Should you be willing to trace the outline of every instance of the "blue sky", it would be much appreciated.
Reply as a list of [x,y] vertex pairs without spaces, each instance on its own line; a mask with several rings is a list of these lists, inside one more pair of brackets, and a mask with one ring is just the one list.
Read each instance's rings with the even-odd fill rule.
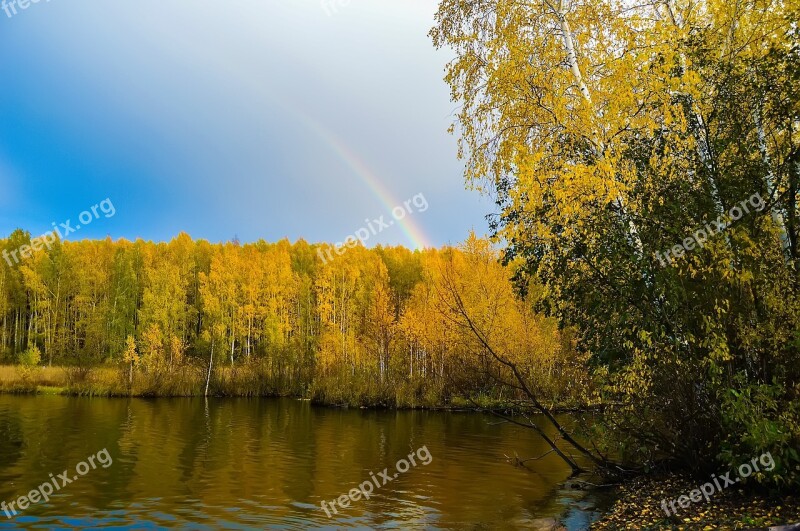
[[[366,224],[364,220],[386,215],[388,207],[423,193],[430,207],[411,216],[427,243],[438,246],[463,240],[470,229],[486,233],[485,215],[494,210],[491,201],[465,189],[455,138],[446,132],[456,108],[442,79],[448,52],[434,50],[427,35],[436,8],[434,0],[234,0],[225,2],[202,0],[103,2],[98,0],[42,0],[10,17],[0,10],[0,79],[4,80],[0,104],[0,233],[6,235],[18,226],[38,235],[100,202],[110,197],[117,215],[96,221],[71,237],[168,240],[181,231],[213,241],[287,238],[337,242]],[[396,225],[372,238],[367,244],[415,244]],[[383,202],[364,176],[366,171],[383,194]]]

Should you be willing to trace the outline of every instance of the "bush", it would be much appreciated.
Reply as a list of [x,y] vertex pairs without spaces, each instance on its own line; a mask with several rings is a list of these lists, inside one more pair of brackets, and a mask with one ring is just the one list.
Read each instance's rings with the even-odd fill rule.
[[24,367],[34,367],[38,366],[41,362],[42,357],[40,349],[34,344],[27,350],[19,354],[19,363]]
[[785,486],[800,486],[800,456],[797,451],[800,446],[800,389],[787,390],[779,382],[771,385],[741,385],[739,390],[731,389],[722,398],[722,418],[728,435],[723,442],[720,461],[732,467],[745,463],[767,451],[771,452],[777,468],[767,473],[759,473],[754,476],[759,483],[780,487]]

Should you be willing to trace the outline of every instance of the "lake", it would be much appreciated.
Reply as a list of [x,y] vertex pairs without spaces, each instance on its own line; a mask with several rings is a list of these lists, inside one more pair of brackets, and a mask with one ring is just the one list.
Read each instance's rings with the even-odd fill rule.
[[[597,516],[601,502],[585,492],[562,488],[570,470],[552,454],[523,468],[511,466],[504,456],[535,457],[549,450],[532,431],[499,422],[494,416],[468,412],[388,411],[325,408],[290,399],[113,399],[0,395],[0,501],[9,504],[42,485],[29,502],[52,489],[47,501],[40,499],[10,519],[0,511],[0,529],[318,529],[351,528],[410,529],[550,529],[556,517],[570,530],[585,529]],[[344,503],[331,509],[331,500]]]

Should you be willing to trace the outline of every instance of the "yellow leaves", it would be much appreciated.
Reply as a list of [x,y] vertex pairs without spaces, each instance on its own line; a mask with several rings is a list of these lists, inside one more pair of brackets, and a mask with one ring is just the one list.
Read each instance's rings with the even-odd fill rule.
[[169,347],[170,349],[170,358],[175,364],[180,365],[182,364],[185,352],[188,346],[186,344],[183,339],[175,335],[170,337]]
[[284,345],[292,331],[290,309],[299,288],[297,276],[292,270],[290,246],[286,241],[273,244],[260,243],[241,246],[228,244],[213,253],[208,274],[200,274],[200,294],[210,330],[209,340],[221,340],[238,347],[247,356],[251,356],[257,345],[264,344],[275,347]]
[[386,349],[394,330],[395,306],[390,297],[389,278],[386,266],[379,255],[359,245],[346,251],[332,260],[320,265],[314,283],[317,302],[317,310],[322,334],[321,355],[328,367],[339,365],[349,366],[352,371],[358,367],[373,366],[377,351]]
[[153,372],[163,369],[166,365],[166,361],[163,355],[163,334],[156,324],[152,324],[149,328],[146,329],[142,335],[142,351],[141,362],[146,371]]
[[[664,147],[663,157],[692,148],[682,101],[674,96],[693,99],[701,115],[708,115],[709,96],[700,69],[686,50],[689,35],[702,27],[714,47],[725,48],[723,41],[766,32],[777,26],[786,7],[770,0],[764,0],[761,7],[740,8],[739,4],[718,0],[699,6],[681,3],[633,6],[620,2],[573,3],[561,15],[553,11],[554,4],[530,4],[504,0],[491,4],[491,16],[483,11],[489,5],[443,2],[437,15],[439,25],[431,31],[437,46],[453,45],[458,55],[449,68],[448,82],[463,107],[459,117],[462,146],[468,153],[467,179],[497,182],[511,172],[530,196],[516,197],[507,210],[539,212],[546,196],[553,195],[558,207],[551,210],[553,225],[582,217],[587,205],[599,200],[603,205],[624,196],[637,177],[631,169],[621,168],[610,160],[617,153],[624,153],[625,130],[647,136],[658,130],[676,133]],[[558,19],[563,15],[569,22],[575,48],[574,65]],[[594,105],[584,106],[579,89],[581,79],[585,82]],[[586,158],[582,152],[594,152]]]
[[125,349],[123,353],[123,362],[134,365],[138,364],[140,361],[140,357],[138,353],[135,339],[131,334],[126,339]]
[[[517,297],[509,280],[511,270],[499,264],[499,256],[488,240],[479,238],[473,234],[458,248],[427,257],[424,261],[425,281],[416,287],[400,321],[400,329],[407,337],[425,351],[451,364],[459,359],[463,370],[480,363],[489,353],[483,341],[491,345],[495,353],[518,365],[521,371],[541,385],[546,386],[552,381],[555,365],[567,363],[561,358],[567,354],[555,322],[535,314],[530,302]],[[560,392],[567,392],[568,384],[553,385]],[[541,293],[535,285],[531,290]]]

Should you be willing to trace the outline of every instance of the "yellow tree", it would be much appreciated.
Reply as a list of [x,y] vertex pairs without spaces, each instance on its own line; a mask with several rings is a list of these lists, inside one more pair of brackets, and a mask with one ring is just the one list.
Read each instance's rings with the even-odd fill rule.
[[146,371],[152,374],[160,374],[167,369],[170,368],[164,354],[164,341],[163,332],[156,323],[152,323],[146,328],[142,334],[141,343],[141,361],[143,366]]
[[[191,243],[185,239],[189,236],[181,235],[168,245],[162,244],[145,247],[144,266],[144,288],[141,307],[139,311],[139,319],[142,328],[152,335],[159,331],[163,347],[162,351],[168,356],[167,363],[171,368],[180,352],[173,351],[173,346],[177,347],[185,339],[192,309],[188,303],[189,288],[191,276],[186,262],[191,259],[188,250]],[[178,338],[180,342],[172,343],[172,337]]]
[[208,274],[201,274],[200,291],[206,316],[203,327],[210,333],[209,337],[212,341],[222,339],[226,346],[226,357],[233,366],[237,332],[243,329],[239,302],[238,273],[240,257],[237,246],[226,244],[212,256]]
[[393,302],[393,297],[389,285],[388,273],[384,264],[373,252],[363,257],[368,259],[368,268],[364,273],[364,279],[362,283],[366,289],[364,306],[362,310],[363,319],[362,332],[365,353],[367,357],[365,361],[369,370],[377,369],[381,383],[387,379],[391,361],[391,356],[397,330],[396,317],[396,311]]
[[[446,370],[457,367],[458,363],[453,353],[459,342],[454,329],[441,313],[440,289],[437,285],[438,275],[443,266],[442,252],[455,252],[451,249],[441,251],[431,250],[425,253],[422,262],[424,281],[415,286],[400,320],[400,327],[405,337],[408,356],[407,370],[410,378],[432,375],[440,387],[445,385]],[[448,371],[452,377],[457,371]]]
[[131,334],[126,338],[125,349],[123,353],[123,362],[128,365],[128,384],[129,388],[132,388],[133,382],[134,370],[136,366],[140,361],[140,357],[137,351],[137,347],[135,339]]
[[[78,249],[74,247],[68,249],[58,240],[50,250],[38,249],[20,265],[20,272],[31,299],[31,316],[30,329],[35,337],[42,337],[48,364],[52,365],[53,359],[57,352],[65,350],[64,337],[69,331],[65,329],[64,322],[71,321],[75,314],[69,316],[65,315],[67,298],[76,299],[75,282],[77,276],[74,272],[80,270],[82,265],[71,263],[78,255]],[[93,264],[96,270],[85,275],[102,278],[104,274],[104,257],[97,255]],[[94,348],[100,348],[100,340],[98,327],[94,325]],[[90,253],[103,245],[97,242],[90,248],[83,249]],[[102,286],[97,286],[97,303],[102,296]],[[81,345],[73,341],[71,348],[78,349]],[[92,318],[100,318],[99,313],[93,313]],[[81,333],[82,342],[86,337],[85,333]]]
[[[797,88],[798,3],[772,0],[749,2],[671,0],[636,4],[620,1],[499,0],[495,3],[442,0],[432,34],[435,44],[456,52],[445,77],[460,108],[457,120],[461,156],[467,159],[466,178],[472,185],[495,193],[501,212],[494,225],[496,237],[508,245],[504,258],[521,262],[518,285],[524,288],[530,279],[547,288],[544,305],[567,326],[577,327],[579,347],[612,373],[609,389],[620,405],[612,435],[626,437],[641,463],[657,461],[668,451],[673,459],[701,466],[737,447],[743,456],[765,447],[785,448],[783,436],[759,432],[731,437],[745,408],[757,426],[765,414],[754,405],[728,404],[720,398],[774,392],[783,408],[769,418],[796,439],[797,354],[800,272],[800,137],[797,133],[800,92]],[[686,420],[685,411],[698,412]]]
[[291,379],[290,372],[295,369],[301,358],[297,353],[290,352],[289,341],[292,334],[297,332],[292,317],[292,309],[296,304],[299,286],[299,278],[292,268],[291,246],[286,239],[263,249],[261,268],[263,272],[260,291],[262,300],[260,314],[263,341],[270,354],[269,363],[273,372],[287,380]]
[[209,361],[206,375],[205,396],[208,396],[211,377],[214,365],[214,355],[216,343],[225,342],[229,311],[226,293],[223,289],[225,285],[220,269],[223,263],[219,256],[222,250],[213,250],[211,258],[210,269],[208,273],[201,272],[199,276],[199,289],[203,312],[202,318],[203,330],[201,338],[210,345]]
[[[4,355],[8,340],[8,328],[7,324],[8,320],[8,316],[11,310],[11,282],[10,267],[4,260],[0,262],[0,319],[2,319],[2,333],[0,336],[0,356]],[[4,248],[6,244],[6,240],[0,240],[0,249]]]
[[588,449],[573,437],[572,433],[558,421],[544,401],[536,367],[544,360],[563,356],[562,344],[552,328],[543,326],[544,319],[534,314],[527,302],[517,297],[508,279],[508,271],[498,263],[498,253],[491,248],[488,240],[478,240],[473,233],[461,248],[461,252],[449,252],[443,257],[441,269],[435,277],[440,304],[439,309],[440,315],[460,332],[460,349],[473,359],[477,374],[490,379],[498,385],[512,393],[512,399],[521,408],[543,416],[543,421],[531,415],[524,415],[522,421],[500,414],[507,421],[532,429],[544,439],[555,453],[577,473],[583,470],[582,465],[556,440],[547,435],[543,424],[551,424],[569,448],[576,450],[592,463],[611,473],[623,472],[622,467],[606,460],[603,456]]

